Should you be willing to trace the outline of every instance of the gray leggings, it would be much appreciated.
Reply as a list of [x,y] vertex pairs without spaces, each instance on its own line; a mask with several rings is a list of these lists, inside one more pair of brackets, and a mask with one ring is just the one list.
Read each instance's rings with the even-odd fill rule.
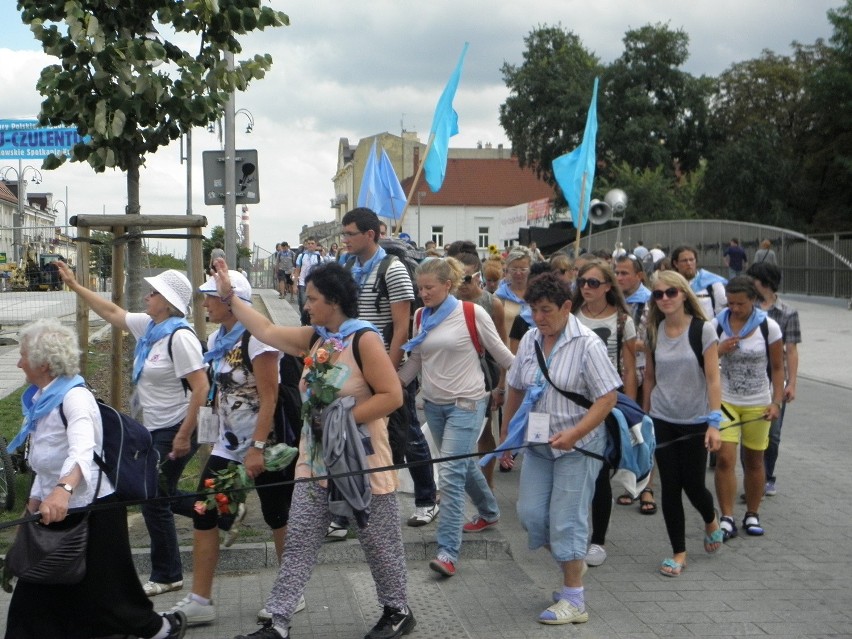
[[[273,615],[273,623],[289,628],[289,622],[310,578],[331,519],[329,511],[327,490],[316,484],[302,482],[295,485],[284,549],[280,569],[267,601],[266,609]],[[372,496],[369,525],[357,532],[374,580],[380,605],[400,609],[407,605],[407,576],[396,493]]]

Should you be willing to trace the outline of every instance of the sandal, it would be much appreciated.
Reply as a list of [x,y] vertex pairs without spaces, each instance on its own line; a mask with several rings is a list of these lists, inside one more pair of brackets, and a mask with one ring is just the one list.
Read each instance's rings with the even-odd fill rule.
[[719,520],[723,538],[722,540],[724,544],[729,540],[737,536],[738,530],[734,523],[733,517],[723,516]]
[[[657,511],[657,505],[654,499],[654,491],[650,488],[645,488],[640,492],[639,501],[639,510],[641,514],[648,515],[654,515]],[[650,500],[642,500],[642,495],[649,494],[651,498]]]
[[717,552],[721,547],[721,546],[724,541],[724,533],[719,523],[719,527],[711,533],[705,533],[704,540],[704,548],[706,553],[711,554]]
[[619,505],[626,506],[633,504],[636,500],[633,496],[628,493],[624,493],[617,498],[615,502]]
[[758,513],[752,512],[747,512],[744,518],[742,525],[746,533],[751,536],[760,536],[764,535],[764,529],[760,524]]
[[682,563],[678,562],[672,558],[667,558],[662,563],[658,573],[668,577],[678,577],[686,567],[686,562]]

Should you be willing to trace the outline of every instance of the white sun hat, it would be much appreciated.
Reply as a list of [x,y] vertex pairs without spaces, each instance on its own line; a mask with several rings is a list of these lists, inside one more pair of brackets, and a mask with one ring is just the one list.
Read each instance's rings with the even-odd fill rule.
[[[230,282],[236,296],[246,302],[251,303],[252,292],[252,288],[248,280],[243,274],[235,270],[228,270]],[[210,277],[205,283],[200,286],[198,290],[205,295],[219,296],[214,277]]]
[[192,296],[192,287],[190,282],[184,274],[175,270],[171,269],[152,277],[143,278],[174,307],[186,317]]

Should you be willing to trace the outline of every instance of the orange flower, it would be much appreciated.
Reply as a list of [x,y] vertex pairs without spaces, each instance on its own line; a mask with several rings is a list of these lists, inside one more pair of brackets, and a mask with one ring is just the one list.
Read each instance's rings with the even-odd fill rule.
[[303,362],[305,366],[309,367],[313,366],[313,360],[310,356],[306,356],[303,361]]
[[219,506],[219,510],[220,514],[226,515],[231,514],[230,508],[228,504],[220,504]]
[[206,478],[204,482],[204,486],[209,489],[215,487],[215,480],[212,478]]
[[315,356],[318,363],[322,364],[326,363],[329,359],[329,355],[328,351],[324,349],[320,349]]
[[221,505],[227,505],[230,501],[227,495],[226,495],[222,493],[219,493],[215,495],[215,501]]

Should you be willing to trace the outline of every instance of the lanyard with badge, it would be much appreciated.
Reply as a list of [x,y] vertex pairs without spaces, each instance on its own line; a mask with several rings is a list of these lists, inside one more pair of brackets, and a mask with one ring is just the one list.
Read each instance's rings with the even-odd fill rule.
[[[527,429],[527,442],[532,443],[545,443],[549,441],[550,433],[550,415],[547,413],[533,411],[531,410],[529,414]],[[542,371],[540,367],[537,367],[535,382],[536,386],[542,384]],[[556,343],[546,361],[548,366],[556,350]]]
[[213,380],[207,398],[205,405],[199,408],[197,440],[199,444],[205,444],[218,442],[219,436],[219,417],[214,405],[214,401],[217,385],[217,374],[223,360],[219,359],[216,363],[212,378]]

